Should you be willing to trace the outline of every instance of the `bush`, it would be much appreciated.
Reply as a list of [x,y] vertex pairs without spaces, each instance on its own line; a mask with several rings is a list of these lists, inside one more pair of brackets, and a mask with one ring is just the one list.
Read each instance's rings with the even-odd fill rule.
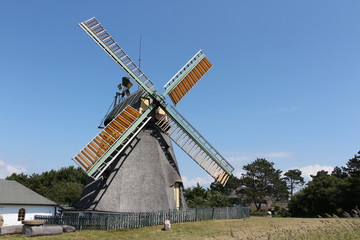
[[278,205],[274,205],[274,213],[273,217],[289,217],[291,216],[290,212],[286,209]]
[[250,216],[272,216],[267,212],[253,211],[251,211],[250,214]]
[[275,217],[290,217],[291,215],[288,210],[284,208],[279,208],[281,209],[272,216]]

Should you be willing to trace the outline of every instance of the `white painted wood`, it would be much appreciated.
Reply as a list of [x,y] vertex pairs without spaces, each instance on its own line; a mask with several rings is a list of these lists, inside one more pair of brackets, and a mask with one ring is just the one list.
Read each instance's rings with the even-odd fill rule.
[[3,216],[4,222],[4,226],[18,225],[22,224],[22,222],[18,220],[18,213],[21,208],[24,208],[26,211],[24,220],[34,220],[34,216],[37,215],[55,216],[55,206],[49,206],[27,205],[1,205],[0,203],[0,215]]

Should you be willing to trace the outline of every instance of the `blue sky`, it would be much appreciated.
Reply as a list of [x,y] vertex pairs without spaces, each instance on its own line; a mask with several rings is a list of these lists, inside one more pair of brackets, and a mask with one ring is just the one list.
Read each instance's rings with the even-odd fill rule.
[[[117,84],[125,74],[83,31],[77,24],[94,16],[101,22],[114,38],[137,63],[139,56],[139,39],[142,35],[142,69],[155,84],[158,91],[162,92],[162,86],[201,48],[214,66],[176,107],[236,169],[234,174],[239,175],[242,171],[242,166],[261,156],[274,163],[276,168],[285,171],[292,168],[300,168],[306,177],[322,169],[330,171],[336,166],[342,166],[359,150],[360,114],[359,110],[360,68],[360,1],[354,1],[169,1],[61,1],[34,1],[0,0],[0,114],[0,179],[14,172],[38,173],[75,164],[71,159],[82,147],[98,133],[97,127],[113,99]],[[187,187],[199,182],[206,187],[211,181],[210,177],[180,150],[176,149],[180,170]]]

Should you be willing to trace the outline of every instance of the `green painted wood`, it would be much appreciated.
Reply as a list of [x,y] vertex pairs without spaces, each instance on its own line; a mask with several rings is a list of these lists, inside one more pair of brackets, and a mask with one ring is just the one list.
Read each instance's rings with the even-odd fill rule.
[[[220,167],[230,175],[232,175],[232,170],[230,169],[226,166],[209,150],[207,146],[205,146],[195,134],[186,126],[183,122],[170,108],[171,107],[167,107],[163,110],[174,120],[174,122],[182,128],[186,134],[188,134],[195,142],[198,146],[202,148],[203,151],[210,156],[213,161],[217,163]],[[184,149],[185,153],[187,152]]]
[[117,55],[113,53],[113,52],[97,35],[83,22],[81,22],[80,25],[102,48],[110,55],[117,64],[121,66],[128,75],[132,78],[146,91],[152,94],[154,94],[154,91],[141,81],[139,77],[130,69],[128,67]]

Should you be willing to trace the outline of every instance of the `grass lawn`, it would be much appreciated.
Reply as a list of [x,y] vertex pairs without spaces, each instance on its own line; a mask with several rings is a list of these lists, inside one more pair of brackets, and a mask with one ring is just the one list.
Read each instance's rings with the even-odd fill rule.
[[74,240],[91,240],[96,239],[100,240],[120,239],[129,239],[133,240],[138,239],[157,239],[161,240],[176,239],[240,239],[253,240],[264,239],[268,240],[295,239],[322,239],[331,240],[360,239],[360,219],[318,218],[278,218],[256,217],[252,217],[248,219],[226,220],[214,220],[198,222],[172,224],[172,229],[166,232],[161,230],[162,226],[155,226],[136,229],[116,230],[109,231],[89,230],[79,231],[72,233],[65,233],[61,235],[47,236],[27,238],[25,235],[0,236],[0,240],[16,239],[43,240],[49,239]]

